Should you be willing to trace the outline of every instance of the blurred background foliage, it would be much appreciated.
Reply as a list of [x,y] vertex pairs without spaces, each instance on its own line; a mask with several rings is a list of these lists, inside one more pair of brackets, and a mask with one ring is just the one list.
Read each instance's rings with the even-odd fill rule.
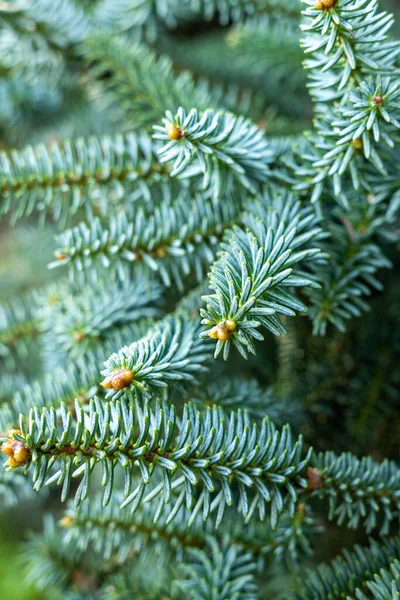
[[[386,457],[399,459],[398,441],[400,432],[400,290],[398,249],[391,248],[394,269],[383,274],[384,294],[377,294],[370,302],[371,311],[350,323],[345,333],[335,332],[327,338],[312,337],[310,320],[303,318],[289,324],[289,336],[259,346],[257,356],[249,360],[247,368],[267,385],[275,385],[274,392],[287,400],[292,419],[297,419],[307,441],[322,450],[332,448],[370,454],[378,461]],[[172,58],[176,71],[189,68],[199,81],[204,76],[218,85],[234,82],[261,96],[249,112],[266,132],[283,133],[301,131],[310,126],[313,111],[305,89],[305,76],[301,65],[302,53],[298,44],[299,34],[288,21],[286,34],[294,42],[281,51],[282,34],[286,31],[280,22],[263,54],[263,19],[244,26],[229,22],[223,25],[215,18],[207,23],[187,22],[152,39],[151,31],[146,34],[156,53],[166,53]],[[116,116],[110,105],[108,121],[98,117],[95,86],[88,91],[84,73],[64,70],[56,37],[53,52],[53,63],[44,65],[42,75],[32,80],[27,76],[29,53],[15,57],[12,52],[12,41],[3,36],[4,15],[0,15],[0,148],[5,149],[43,141],[58,140],[70,136],[113,131]],[[12,228],[6,217],[0,221],[0,301],[5,302],[12,297],[54,281],[54,273],[46,269],[54,248],[55,228],[50,219],[43,229],[37,229],[36,220],[25,219]],[[28,585],[21,576],[23,562],[17,550],[30,531],[42,529],[44,511],[53,502],[50,495],[45,502],[26,503],[25,508],[2,510],[0,520],[0,597],[9,600],[57,600],[52,590],[47,594],[36,590],[33,581]],[[320,541],[316,561],[331,559],[342,547],[367,540],[343,527],[339,532],[340,544],[331,531],[326,522],[327,532]],[[36,375],[40,366],[35,360],[35,352],[30,352],[19,371],[21,377]],[[398,12],[396,27],[400,33],[400,7],[397,1],[381,0],[381,6]],[[277,572],[268,593],[282,591],[282,574]],[[95,10],[96,0],[88,0],[80,3],[85,10]],[[0,393],[3,402],[9,395],[4,381]],[[233,356],[229,368],[234,370],[234,360],[242,360]],[[300,400],[307,413],[298,408]],[[386,317],[378,323],[380,313]]]

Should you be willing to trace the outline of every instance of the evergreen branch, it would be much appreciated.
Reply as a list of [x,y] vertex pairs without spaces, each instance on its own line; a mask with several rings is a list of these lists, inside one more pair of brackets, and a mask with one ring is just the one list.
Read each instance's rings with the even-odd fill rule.
[[188,110],[194,105],[205,110],[212,102],[209,92],[204,87],[197,88],[190,73],[185,71],[175,75],[171,60],[165,56],[158,57],[146,46],[133,43],[127,38],[103,34],[91,37],[85,42],[82,49],[89,68],[90,81],[95,81],[101,92],[100,102],[113,109],[114,119],[120,121],[124,128],[142,130],[158,121],[165,113],[165,107],[169,106],[176,111],[182,105]]
[[11,401],[0,406],[0,429],[6,430],[17,425],[20,414],[27,414],[34,406],[39,410],[43,407],[57,407],[64,402],[72,411],[74,407],[74,400],[78,399],[84,405],[99,389],[98,359],[93,356],[86,356],[84,360],[78,360],[71,364],[52,370],[42,379],[20,387],[15,387]]
[[[375,597],[370,595],[367,590],[372,590],[370,586],[377,574],[383,569],[388,569],[393,561],[400,559],[400,541],[398,537],[380,542],[372,540],[369,547],[356,546],[352,552],[344,550],[343,555],[334,559],[330,565],[321,564],[315,569],[308,571],[307,576],[302,582],[299,590],[290,595],[291,600],[308,600],[312,598],[316,600],[330,600],[334,597],[352,600]],[[390,593],[376,598],[380,600],[391,598]]]
[[268,180],[269,166],[275,158],[273,147],[258,128],[250,121],[242,117],[238,117],[230,113],[207,110],[201,115],[194,109],[187,114],[182,107],[174,116],[169,110],[164,121],[164,127],[155,126],[155,138],[167,143],[158,152],[162,163],[173,162],[171,175],[185,178],[203,174],[203,188],[209,188],[216,199],[222,194],[233,193],[235,182],[254,194],[260,189],[260,184]]
[[357,528],[361,522],[368,532],[377,527],[379,515],[381,523],[381,534],[388,534],[390,521],[400,517],[400,470],[396,463],[385,459],[382,463],[376,463],[369,457],[357,458],[349,453],[344,453],[338,456],[331,452],[314,455],[311,466],[308,472],[309,490],[312,494],[329,498],[329,518],[334,519],[340,525],[345,523],[349,528]]
[[147,200],[151,199],[151,190],[155,183],[168,182],[169,176],[166,168],[157,162],[155,144],[145,135],[128,134],[111,137],[80,139],[74,142],[66,141],[60,144],[29,146],[21,151],[14,150],[9,154],[3,152],[0,156],[1,175],[0,179],[1,213],[12,212],[15,220],[36,212],[44,216],[48,211],[57,220],[63,220],[84,208],[89,216],[98,210],[104,214],[110,207],[110,201],[114,204],[123,203],[127,206],[141,199]]
[[[189,548],[206,549],[207,537],[214,530],[210,521],[204,522],[200,514],[188,527],[191,514],[181,509],[173,521],[169,522],[164,518],[154,522],[155,512],[153,506],[143,503],[133,515],[128,507],[120,508],[124,498],[117,493],[112,496],[109,505],[105,508],[100,495],[76,507],[70,506],[60,523],[66,530],[66,540],[75,542],[81,550],[86,552],[89,548],[107,560],[116,555],[122,565],[131,554],[139,555],[150,545],[160,554],[171,551],[180,560],[183,552]],[[311,554],[310,539],[321,531],[308,507],[300,503],[294,515],[282,514],[275,530],[271,529],[269,523],[252,523],[244,524],[228,512],[224,520],[224,533],[229,539],[231,544],[244,552],[249,552],[264,565],[271,560],[297,563],[300,556]]]
[[129,266],[139,262],[146,268],[159,274],[165,286],[177,285],[181,291],[184,286],[184,279],[193,272],[198,281],[203,280],[205,270],[214,258],[216,247],[226,227],[230,226],[238,214],[238,207],[232,202],[222,202],[216,206],[197,195],[189,204],[186,198],[178,199],[171,205],[164,203],[154,209],[152,215],[147,215],[143,210],[139,209],[133,222],[122,213],[111,219],[107,230],[96,218],[89,226],[82,223],[78,226],[61,234],[59,238],[60,245],[56,255],[58,259],[52,266],[68,264],[78,271],[83,270],[93,275],[93,267],[115,267],[123,280]]
[[295,268],[301,262],[320,263],[326,257],[314,243],[325,236],[318,224],[318,218],[311,208],[303,208],[299,200],[289,193],[278,194],[275,188],[265,195],[263,203],[248,206],[243,223],[247,228],[245,232],[237,226],[227,233],[221,246],[222,251],[219,259],[213,264],[208,282],[214,293],[202,298],[207,301],[207,309],[201,309],[202,323],[212,327],[200,335],[218,340],[215,352],[215,358],[222,352],[226,361],[233,344],[246,359],[249,352],[255,353],[253,338],[262,340],[263,336],[257,330],[262,325],[277,336],[286,332],[277,315],[295,316],[295,311],[305,312],[307,308],[287,288],[317,284],[313,275]]
[[296,0],[286,0],[284,3],[277,0],[239,0],[233,5],[225,0],[202,0],[194,4],[193,8],[188,2],[188,9],[193,11],[194,16],[200,15],[206,22],[216,17],[222,25],[226,25],[230,23],[239,23],[244,21],[248,18],[259,18],[266,15],[274,15],[278,14],[286,18],[297,18],[301,15]]
[[304,420],[303,407],[294,401],[287,401],[283,398],[277,398],[272,387],[262,388],[256,379],[233,378],[229,376],[224,376],[215,381],[198,386],[193,390],[189,389],[188,394],[191,401],[204,408],[208,406],[216,405],[227,411],[236,410],[245,406],[246,410],[252,418],[257,421],[267,415],[276,425],[281,426],[288,422],[293,426]]
[[2,510],[22,504],[25,500],[32,499],[32,487],[30,482],[26,476],[22,472],[12,473],[8,473],[5,471],[0,472],[0,505]]
[[[280,432],[266,417],[259,427],[251,424],[246,414],[239,411],[232,413],[228,419],[222,411],[214,408],[201,415],[190,403],[186,405],[181,419],[177,419],[174,408],[158,404],[153,412],[146,403],[142,406],[116,402],[111,405],[94,399],[85,414],[79,402],[75,403],[76,421],[62,404],[58,412],[53,408],[31,409],[29,417],[20,417],[20,430],[11,432],[9,440],[1,448],[9,456],[8,467],[26,464],[33,467],[33,482],[35,491],[55,482],[62,486],[62,499],[66,500],[73,476],[82,478],[74,499],[77,505],[88,496],[90,482],[94,467],[99,463],[103,464],[104,505],[108,504],[114,487],[114,473],[117,465],[123,468],[125,475],[124,506],[131,505],[132,513],[145,501],[159,497],[158,518],[166,504],[172,503],[168,521],[172,521],[183,504],[192,514],[194,519],[201,509],[204,519],[217,509],[217,523],[221,521],[226,507],[234,502],[242,516],[249,520],[257,509],[262,519],[268,513],[273,528],[283,508],[293,515],[298,489],[306,485],[304,474],[311,452],[304,454],[302,437],[293,442],[290,430],[286,425]],[[161,480],[144,499],[144,494],[155,473],[161,476]],[[197,483],[202,489],[197,499],[193,491]],[[234,484],[238,487],[239,500],[232,493]],[[53,466],[58,463],[61,468],[52,476]],[[248,493],[251,489],[251,504]]]
[[3,3],[0,15],[2,20],[6,20],[8,26],[13,28],[20,36],[41,37],[47,42],[50,48],[59,49],[66,49],[79,43],[89,34],[90,26],[84,13],[77,4],[64,0],[37,0],[33,2],[29,1],[21,3]]
[[166,387],[170,381],[189,381],[194,379],[194,375],[206,370],[205,364],[209,358],[209,354],[206,350],[206,344],[199,337],[200,330],[199,325],[186,314],[178,312],[166,317],[155,324],[144,337],[121,349],[116,353],[112,354],[105,363],[105,368],[102,372],[105,378],[101,385],[109,390],[107,394],[117,398],[124,393],[125,388],[133,387],[144,392],[150,388]]
[[360,316],[363,311],[369,310],[369,306],[364,297],[371,295],[372,290],[382,291],[382,286],[375,276],[378,270],[392,267],[391,263],[383,254],[380,248],[374,241],[376,234],[389,224],[391,220],[386,217],[386,211],[382,211],[380,206],[367,205],[359,210],[357,206],[353,205],[352,213],[343,212],[339,213],[340,223],[331,223],[331,238],[334,242],[327,245],[330,256],[328,267],[320,276],[321,288],[309,290],[308,295],[312,304],[309,311],[309,315],[313,322],[313,333],[319,335],[325,335],[329,322],[343,332],[347,320]]
[[224,539],[220,545],[211,535],[207,540],[207,546],[205,550],[192,548],[188,550],[189,562],[181,565],[180,571],[182,579],[174,582],[177,589],[181,591],[185,597],[194,600],[208,600],[212,598],[219,600],[256,600],[258,596],[258,588],[255,582],[254,574],[257,566],[251,554],[241,552],[237,547],[231,546],[229,538]]
[[5,362],[11,360],[11,364],[18,363],[18,361],[26,359],[27,354],[31,344],[35,342],[40,334],[40,321],[37,314],[38,304],[38,295],[35,291],[25,296],[13,299],[12,301],[0,306],[0,359],[4,359]]
[[[132,330],[132,326],[146,331],[150,325],[150,318],[159,317],[161,313],[160,307],[161,287],[156,282],[146,279],[140,271],[134,279],[120,283],[107,282],[84,288],[83,292],[78,287],[70,286],[69,293],[60,295],[59,303],[53,303],[44,310],[43,314],[46,330],[44,345],[48,341],[51,353],[59,352],[65,355],[68,362],[101,347],[109,348],[110,339],[115,345],[115,338],[118,333],[124,333],[129,331],[132,336],[131,341],[135,338]],[[145,323],[144,327],[140,327],[139,323],[142,319]]]

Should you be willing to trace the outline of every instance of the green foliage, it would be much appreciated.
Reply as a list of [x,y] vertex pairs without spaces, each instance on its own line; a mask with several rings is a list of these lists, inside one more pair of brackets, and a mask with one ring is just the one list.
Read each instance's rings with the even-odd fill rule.
[[[259,429],[250,422],[245,412],[231,413],[229,418],[215,407],[202,414],[189,404],[185,405],[182,418],[178,422],[174,407],[156,404],[155,408],[122,403],[105,404],[96,399],[90,402],[87,418],[80,403],[75,402],[76,423],[63,403],[57,413],[54,408],[32,409],[28,419],[20,418],[21,435],[15,434],[30,449],[34,488],[38,490],[52,482],[62,486],[61,497],[65,500],[69,492],[72,476],[82,478],[74,499],[77,505],[88,496],[92,472],[97,462],[103,465],[104,505],[109,502],[114,486],[114,471],[117,465],[124,470],[125,477],[124,506],[130,505],[133,513],[142,502],[158,497],[159,501],[157,515],[161,516],[164,507],[168,504],[169,520],[173,519],[183,504],[195,517],[201,509],[204,519],[217,510],[217,523],[221,521],[226,507],[235,502],[231,487],[236,484],[239,490],[238,511],[248,520],[256,510],[263,519],[268,511],[273,527],[284,507],[292,513],[297,496],[296,487],[305,487],[304,473],[311,453],[304,453],[301,436],[295,443],[288,428],[284,427],[280,433],[266,417]],[[159,475],[160,480],[144,498],[146,487]],[[49,475],[56,462],[61,468],[53,475]],[[201,485],[201,493],[196,496],[194,486]],[[136,480],[137,472],[136,462],[140,468],[140,478]],[[250,498],[248,488],[254,488]]]
[[[205,297],[207,308],[201,310],[202,323],[209,326],[222,325],[228,320],[234,321],[237,327],[225,342],[218,339],[215,356],[222,352],[226,361],[232,345],[247,359],[248,352],[255,353],[253,339],[263,340],[263,336],[257,330],[262,325],[277,336],[286,332],[277,315],[295,316],[296,311],[305,312],[306,306],[289,291],[295,287],[319,285],[312,273],[294,268],[300,261],[307,267],[307,262],[321,263],[325,257],[313,242],[325,237],[320,227],[309,228],[310,224],[317,225],[318,221],[311,208],[302,208],[301,204],[294,196],[284,193],[272,197],[272,191],[265,195],[263,201],[247,208],[244,221],[245,231],[236,227],[225,237],[220,258],[213,264],[209,278],[213,294]],[[209,330],[201,335],[211,335]]]
[[[5,468],[0,476],[0,500],[17,538],[29,525],[37,529],[36,513],[51,510],[42,533],[33,533],[23,558],[28,579],[41,594],[72,600],[254,600],[260,598],[387,600],[400,594],[399,540],[393,536],[400,515],[399,430],[400,289],[396,276],[399,248],[400,160],[399,42],[392,37],[393,15],[380,11],[377,0],[304,0],[303,16],[298,0],[83,0],[25,0],[0,2],[0,288],[0,429]],[[41,273],[42,255],[50,262],[49,238],[59,230],[50,276]],[[365,535],[373,531],[377,539],[364,548]],[[74,498],[64,512],[58,499]],[[338,551],[354,545],[327,565]]]

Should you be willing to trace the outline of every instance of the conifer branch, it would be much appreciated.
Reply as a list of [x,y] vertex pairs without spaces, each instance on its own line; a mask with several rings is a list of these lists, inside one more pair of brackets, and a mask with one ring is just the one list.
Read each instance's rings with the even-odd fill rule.
[[154,142],[144,134],[137,135],[128,134],[111,137],[81,139],[26,148],[20,151],[16,150],[0,155],[1,174],[0,178],[1,214],[12,212],[14,220],[37,212],[43,217],[48,212],[57,220],[64,220],[84,209],[89,217],[98,211],[105,213],[110,206],[110,202],[115,205],[122,204],[129,210],[129,205],[141,200],[150,201],[153,186],[169,181],[168,169],[158,163]]
[[339,525],[344,524],[351,528],[356,528],[362,523],[368,532],[372,531],[380,522],[382,534],[387,534],[389,530],[389,525],[391,521],[400,517],[400,470],[397,464],[392,461],[385,460],[381,463],[376,463],[369,456],[359,459],[348,453],[344,453],[338,456],[331,452],[314,455],[307,476],[309,484],[308,491],[315,495],[329,498],[329,518],[335,520]]
[[182,578],[175,581],[175,587],[182,592],[183,597],[195,600],[207,600],[214,597],[224,600],[239,598],[246,600],[257,600],[258,594],[258,587],[255,582],[254,574],[257,566],[250,553],[241,552],[239,548],[230,545],[230,540],[226,537],[220,544],[211,535],[207,541],[207,549],[192,548],[188,550],[189,562],[181,565],[180,571]]
[[155,126],[155,138],[166,143],[158,152],[162,163],[173,162],[171,175],[185,178],[203,174],[203,188],[209,188],[216,199],[225,194],[232,194],[235,182],[254,194],[260,189],[260,184],[268,180],[269,166],[275,158],[273,147],[258,128],[251,121],[227,112],[217,112],[213,110],[207,110],[200,115],[194,108],[187,114],[182,107],[175,115],[168,111],[164,120],[164,127]]
[[[376,575],[383,569],[390,569],[392,562],[400,559],[400,541],[398,537],[379,542],[372,540],[370,546],[364,547],[357,545],[352,552],[344,550],[343,554],[334,559],[330,565],[322,564],[312,571],[308,571],[307,576],[301,583],[299,590],[290,595],[290,600],[308,600],[312,598],[316,600],[330,600],[333,592],[336,598],[345,598],[351,600],[374,597],[369,594],[367,590],[371,590],[370,584],[376,579]],[[378,596],[379,600],[391,597],[386,587],[386,595]]]
[[207,303],[207,309],[201,309],[202,324],[212,327],[202,333],[202,337],[210,337],[218,340],[215,352],[216,358],[222,351],[225,361],[228,357],[233,344],[246,359],[249,352],[255,354],[253,339],[263,340],[258,330],[261,325],[276,335],[284,334],[285,330],[277,315],[295,316],[295,311],[306,312],[306,307],[289,289],[301,286],[318,286],[314,276],[305,270],[301,271],[296,268],[299,262],[319,265],[327,256],[320,251],[317,244],[325,235],[318,225],[318,219],[311,208],[304,208],[294,195],[283,193],[278,195],[274,189],[265,195],[263,203],[250,205],[243,220],[246,230],[235,227],[225,237],[221,247],[222,251],[219,259],[213,264],[208,283],[215,293],[202,297]]
[[[290,430],[286,425],[280,432],[266,417],[259,428],[251,424],[247,415],[238,410],[227,418],[222,411],[214,408],[201,415],[190,403],[186,405],[181,419],[177,419],[173,406],[157,405],[153,411],[148,405],[130,404],[115,402],[111,405],[95,399],[90,404],[86,414],[79,402],[75,402],[76,421],[63,403],[58,412],[54,408],[32,409],[28,418],[20,417],[20,430],[11,432],[9,440],[2,447],[9,456],[9,468],[23,465],[32,466],[34,490],[53,483],[62,485],[61,499],[66,500],[73,477],[82,478],[75,496],[76,505],[87,498],[92,474],[96,464],[101,463],[103,467],[104,505],[108,504],[113,493],[115,468],[118,464],[125,472],[124,506],[129,505],[134,513],[141,503],[158,497],[157,519],[161,517],[164,509],[169,511],[168,522],[172,521],[182,506],[191,511],[194,519],[200,510],[205,520],[212,512],[217,511],[216,523],[221,522],[226,506],[235,503],[240,513],[249,521],[257,510],[262,520],[268,514],[273,528],[283,508],[293,514],[298,490],[307,484],[303,476],[312,452],[304,453],[301,436],[296,442],[292,438]],[[145,497],[146,488],[155,475],[162,477]],[[239,499],[232,493],[233,485],[238,487]],[[194,494],[196,484],[202,489],[198,496]],[[56,465],[61,467],[55,474],[52,467]]]
[[200,195],[189,201],[184,198],[176,200],[172,205],[164,203],[154,209],[152,214],[148,215],[142,210],[138,210],[132,222],[122,212],[116,218],[111,218],[107,228],[96,218],[89,226],[83,223],[59,236],[60,246],[56,253],[57,261],[50,266],[69,265],[76,271],[83,271],[93,274],[93,269],[115,267],[121,279],[126,278],[128,266],[139,263],[151,271],[158,273],[164,285],[169,287],[173,283],[183,290],[185,277],[193,273],[198,281],[204,278],[205,270],[214,258],[216,247],[224,232],[238,216],[239,208],[232,202],[226,201],[215,206]]
[[[153,547],[161,553],[171,551],[178,557],[189,548],[206,549],[208,535],[217,535],[210,521],[204,522],[199,514],[188,527],[191,513],[181,509],[172,522],[166,522],[166,518],[154,522],[155,510],[151,505],[144,503],[133,515],[128,507],[120,508],[124,497],[116,492],[112,497],[108,506],[104,508],[101,496],[97,496],[76,507],[70,506],[60,523],[65,529],[67,541],[75,541],[83,552],[90,548],[107,560],[116,555],[121,564],[134,552],[138,555],[148,547]],[[306,504],[299,504],[294,515],[282,514],[275,530],[271,529],[269,523],[259,523],[251,522],[245,525],[228,511],[224,519],[224,535],[229,538],[230,544],[245,552],[250,552],[257,561],[265,565],[273,560],[296,564],[301,556],[311,554],[311,538],[322,531]]]

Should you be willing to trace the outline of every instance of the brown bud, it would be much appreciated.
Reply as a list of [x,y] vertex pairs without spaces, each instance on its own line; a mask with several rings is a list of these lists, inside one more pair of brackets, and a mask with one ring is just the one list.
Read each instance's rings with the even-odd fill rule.
[[363,143],[361,138],[358,138],[354,140],[353,139],[351,143],[353,147],[357,150],[362,150],[363,148]]
[[1,445],[1,449],[3,453],[9,456],[8,462],[8,466],[17,467],[26,464],[30,459],[31,454],[29,448],[23,443],[13,437],[14,433],[21,435],[21,431],[13,429],[9,433],[9,440]]
[[170,140],[178,140],[184,137],[184,133],[179,127],[172,123],[168,123],[166,126],[167,133]]
[[73,333],[73,339],[78,343],[82,342],[85,336],[83,332],[81,331],[77,331]]
[[229,319],[227,319],[224,324],[224,327],[230,332],[232,332],[236,330],[237,326],[236,321]]
[[218,339],[218,326],[214,326],[208,333],[209,337],[213,339]]
[[133,380],[134,374],[131,369],[123,368],[125,369],[120,369],[114,372],[105,378],[101,384],[104,388],[109,389],[120,390],[125,388],[129,386]]
[[322,479],[320,471],[317,469],[312,467],[308,467],[306,472],[306,476],[308,484],[307,488],[310,490],[315,490],[320,488],[322,483]]
[[112,389],[112,375],[108,375],[101,383],[102,387],[106,388],[107,389]]
[[375,96],[372,99],[373,104],[377,106],[382,106],[384,102],[384,100],[383,96],[379,95]]
[[230,333],[226,328],[222,326],[218,326],[217,335],[219,341],[221,342],[225,342],[229,339],[230,335]]
[[69,516],[65,516],[60,520],[60,524],[61,526],[66,528],[71,526],[75,521],[75,520],[73,517]]
[[161,246],[156,249],[155,253],[158,258],[165,258],[167,254],[167,252],[165,248]]
[[336,5],[337,1],[338,0],[316,0],[314,7],[318,10],[327,10],[334,7]]
[[57,252],[56,255],[55,254],[57,260],[61,260],[60,261],[65,259],[68,258],[68,255],[64,253],[61,252]]

